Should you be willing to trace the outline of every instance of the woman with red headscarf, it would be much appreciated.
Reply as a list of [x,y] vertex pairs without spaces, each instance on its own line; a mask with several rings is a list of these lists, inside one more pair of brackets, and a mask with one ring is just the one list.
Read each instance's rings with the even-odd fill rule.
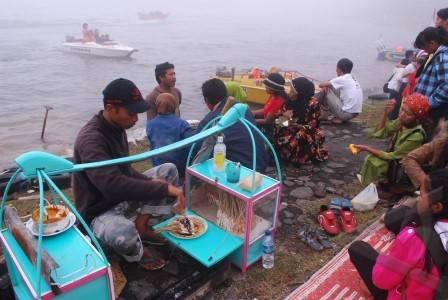
[[388,101],[379,124],[375,130],[369,133],[369,137],[376,138],[391,138],[386,151],[382,151],[366,145],[355,145],[359,152],[364,151],[371,153],[366,158],[362,167],[360,180],[363,185],[365,185],[382,180],[387,180],[387,174],[392,161],[401,161],[408,153],[422,145],[425,139],[425,132],[420,123],[426,118],[429,108],[428,99],[424,96],[418,93],[414,93],[403,99],[403,103],[399,113],[399,117],[395,120],[386,122],[388,113],[392,110],[395,104],[395,99]]

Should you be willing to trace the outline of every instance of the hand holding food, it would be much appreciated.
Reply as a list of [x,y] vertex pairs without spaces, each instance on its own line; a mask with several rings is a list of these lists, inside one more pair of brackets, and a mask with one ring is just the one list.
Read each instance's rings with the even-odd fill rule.
[[179,196],[176,202],[173,207],[174,212],[178,214],[184,214],[185,210],[185,197],[183,195]]
[[352,155],[353,154],[357,154],[359,151],[355,145],[353,144],[349,144],[348,148]]

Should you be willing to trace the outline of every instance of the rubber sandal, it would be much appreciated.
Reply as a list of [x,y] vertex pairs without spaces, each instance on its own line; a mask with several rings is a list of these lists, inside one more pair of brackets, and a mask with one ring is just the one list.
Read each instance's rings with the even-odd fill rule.
[[158,270],[164,268],[166,264],[166,261],[158,256],[156,252],[147,248],[149,251],[151,255],[151,257],[142,257],[142,259],[138,262],[139,266],[146,270],[151,271]]
[[330,201],[329,208],[337,215],[339,215],[341,210],[344,208],[347,208],[352,211],[353,210],[353,206],[349,200],[344,198],[334,198]]
[[350,233],[354,232],[357,228],[357,222],[353,212],[347,208],[343,208],[343,209],[340,213],[340,218],[342,226],[343,231],[349,233]]
[[337,198],[333,198],[330,202],[329,207],[329,209],[333,211],[335,215],[339,215],[339,213],[342,208],[342,199]]
[[323,247],[325,249],[332,249],[336,246],[335,245],[334,243],[330,241],[328,236],[323,230],[319,229],[315,229],[316,236],[318,241]]
[[336,218],[334,212],[327,207],[329,206],[323,205],[322,205],[320,209],[320,213],[319,213],[317,218],[319,223],[321,226],[325,231],[326,232],[331,235],[337,235],[340,231],[340,230],[336,221]]
[[299,231],[298,236],[300,240],[306,244],[311,248],[316,251],[322,251],[324,248],[322,244],[317,240],[317,236],[316,235],[311,229],[307,228],[303,229],[304,230]]

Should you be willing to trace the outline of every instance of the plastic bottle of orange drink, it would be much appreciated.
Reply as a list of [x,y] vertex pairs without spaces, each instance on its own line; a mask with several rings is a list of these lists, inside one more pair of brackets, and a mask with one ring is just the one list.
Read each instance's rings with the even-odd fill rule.
[[217,142],[214,147],[213,157],[214,165],[214,171],[217,172],[222,172],[224,171],[225,163],[226,151],[226,147],[224,143],[223,142],[223,136],[218,136],[217,141]]

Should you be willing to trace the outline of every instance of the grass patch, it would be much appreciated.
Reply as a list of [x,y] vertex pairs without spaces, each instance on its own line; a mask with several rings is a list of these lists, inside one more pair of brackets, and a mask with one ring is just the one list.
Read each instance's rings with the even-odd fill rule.
[[[255,264],[243,275],[238,275],[233,279],[227,281],[228,285],[236,291],[238,299],[282,299],[298,286],[307,281],[312,274],[321,268],[377,218],[385,212],[384,208],[378,207],[373,210],[365,212],[355,212],[359,224],[357,233],[353,234],[342,233],[330,239],[336,244],[335,249],[326,250],[322,252],[315,252],[297,238],[297,232],[300,226],[284,226],[277,231],[275,242],[276,247],[274,268],[270,270],[263,269],[260,263]],[[369,127],[375,126],[381,115],[384,107],[385,101],[375,101],[371,104],[364,105],[363,112],[357,119],[362,123]],[[311,201],[304,207],[299,207],[312,225],[317,227],[316,216],[320,206],[329,203],[330,199],[339,196],[327,194],[327,198]],[[17,207],[20,216],[31,214],[38,205],[38,192],[27,196],[35,196],[34,200],[17,200],[8,202]],[[147,139],[130,144],[130,155],[148,151],[149,147]],[[361,191],[363,187],[356,181],[343,185],[343,190],[351,195],[355,195]],[[142,173],[151,167],[151,160],[145,160],[131,164],[135,169]],[[228,295],[224,287],[219,287],[213,299],[227,299]],[[71,189],[64,189],[64,193],[74,203],[74,198]],[[51,197],[47,192],[45,197]]]
[[[137,154],[149,151],[149,145],[148,141],[145,137],[143,140],[136,141],[135,143],[130,143],[129,150],[131,155]],[[152,167],[151,159],[145,159],[147,160],[140,161],[133,163],[132,162],[132,167],[136,169],[138,171],[142,173]]]
[[370,104],[366,103],[367,101],[368,100],[364,100],[363,108],[363,112],[355,119],[357,119],[363,123],[367,128],[371,128],[375,127],[378,123],[383,112],[386,102],[387,101],[374,101]]

